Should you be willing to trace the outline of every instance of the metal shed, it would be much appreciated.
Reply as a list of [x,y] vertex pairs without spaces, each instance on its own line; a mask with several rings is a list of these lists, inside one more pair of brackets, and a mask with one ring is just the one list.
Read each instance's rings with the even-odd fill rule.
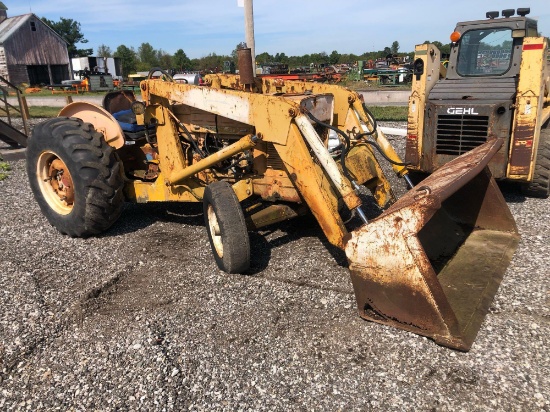
[[66,41],[33,13],[7,18],[7,7],[0,1],[0,75],[14,84],[27,83],[32,85],[61,83],[62,80],[70,79],[69,59]]

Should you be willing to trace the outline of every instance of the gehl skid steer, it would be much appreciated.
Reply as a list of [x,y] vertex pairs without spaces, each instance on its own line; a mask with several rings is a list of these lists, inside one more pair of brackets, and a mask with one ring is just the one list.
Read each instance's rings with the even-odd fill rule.
[[495,179],[519,183],[525,196],[547,198],[550,194],[550,59],[547,39],[539,35],[536,20],[528,18],[530,8],[518,8],[517,12],[513,9],[503,10],[501,19],[498,11],[486,12],[487,19],[458,23],[451,37],[451,51],[447,68],[440,65],[441,52],[432,44],[416,45],[412,92],[410,98],[408,122],[408,134],[405,159],[409,164],[409,170],[431,173],[445,163],[493,138],[503,138],[504,144],[488,165]]
[[[28,174],[36,200],[50,223],[63,233],[75,237],[93,236],[108,229],[119,217],[125,200],[138,203],[166,201],[203,202],[205,224],[218,268],[229,273],[244,273],[250,266],[249,232],[311,211],[330,243],[346,251],[360,317],[433,338],[437,343],[460,350],[469,350],[518,243],[518,232],[512,216],[486,164],[502,145],[502,140],[492,140],[447,164],[397,200],[375,156],[375,150],[392,163],[393,170],[407,181],[407,169],[379,129],[357,93],[335,85],[254,78],[251,63],[240,63],[240,75],[209,75],[205,86],[174,83],[165,71],[159,79],[149,78],[141,83],[142,101],[135,101],[132,92],[122,91],[106,94],[103,107],[77,102],[67,105],[58,117],[37,125],[26,149]],[[364,185],[383,212],[368,222],[358,191]],[[357,229],[348,231],[342,215],[354,212]],[[245,48],[239,61],[252,62]],[[243,211],[241,201],[250,205]]]

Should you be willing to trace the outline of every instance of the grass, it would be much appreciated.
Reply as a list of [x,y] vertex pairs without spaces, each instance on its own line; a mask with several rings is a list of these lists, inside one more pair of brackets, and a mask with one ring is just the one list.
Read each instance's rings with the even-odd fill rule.
[[372,113],[375,119],[379,121],[407,121],[408,113],[408,106],[368,106],[369,109]]
[[[41,106],[30,106],[29,109],[29,114],[31,118],[49,118],[56,117],[62,108],[63,107]],[[10,115],[13,117],[21,117],[19,112],[14,110],[10,110]],[[0,117],[5,117],[6,113],[4,109],[0,109]]]
[[0,156],[0,182],[8,177],[8,173],[5,173],[11,170],[11,169],[9,165],[7,162],[2,161],[2,159]]
[[33,106],[29,107],[29,113],[31,118],[50,118],[57,117],[58,114],[62,108],[62,107],[40,106]]

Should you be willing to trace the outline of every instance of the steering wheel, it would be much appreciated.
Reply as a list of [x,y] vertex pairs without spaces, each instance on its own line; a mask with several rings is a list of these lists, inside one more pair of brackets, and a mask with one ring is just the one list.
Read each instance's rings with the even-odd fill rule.
[[166,71],[163,69],[159,67],[153,67],[149,72],[147,77],[148,81],[150,79],[152,79],[153,74],[156,72],[161,72],[162,75],[165,76],[162,80],[172,82],[174,82],[174,80],[172,76]]

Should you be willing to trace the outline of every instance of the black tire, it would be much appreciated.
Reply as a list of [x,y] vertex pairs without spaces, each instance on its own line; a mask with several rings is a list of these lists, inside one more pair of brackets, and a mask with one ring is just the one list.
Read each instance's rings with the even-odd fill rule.
[[205,190],[203,202],[204,219],[215,260],[220,269],[228,273],[241,273],[250,268],[250,242],[243,212],[237,197],[230,184],[224,181],[211,183]]
[[109,228],[120,216],[124,203],[122,166],[114,149],[105,142],[103,135],[95,130],[93,125],[74,118],[59,117],[44,122],[36,126],[29,140],[26,153],[28,177],[33,194],[42,212],[51,224],[62,233],[74,237],[86,237],[98,234]]
[[527,197],[548,198],[550,194],[550,128],[543,128],[540,133],[540,137],[535,166],[533,181],[523,186],[523,192]]

